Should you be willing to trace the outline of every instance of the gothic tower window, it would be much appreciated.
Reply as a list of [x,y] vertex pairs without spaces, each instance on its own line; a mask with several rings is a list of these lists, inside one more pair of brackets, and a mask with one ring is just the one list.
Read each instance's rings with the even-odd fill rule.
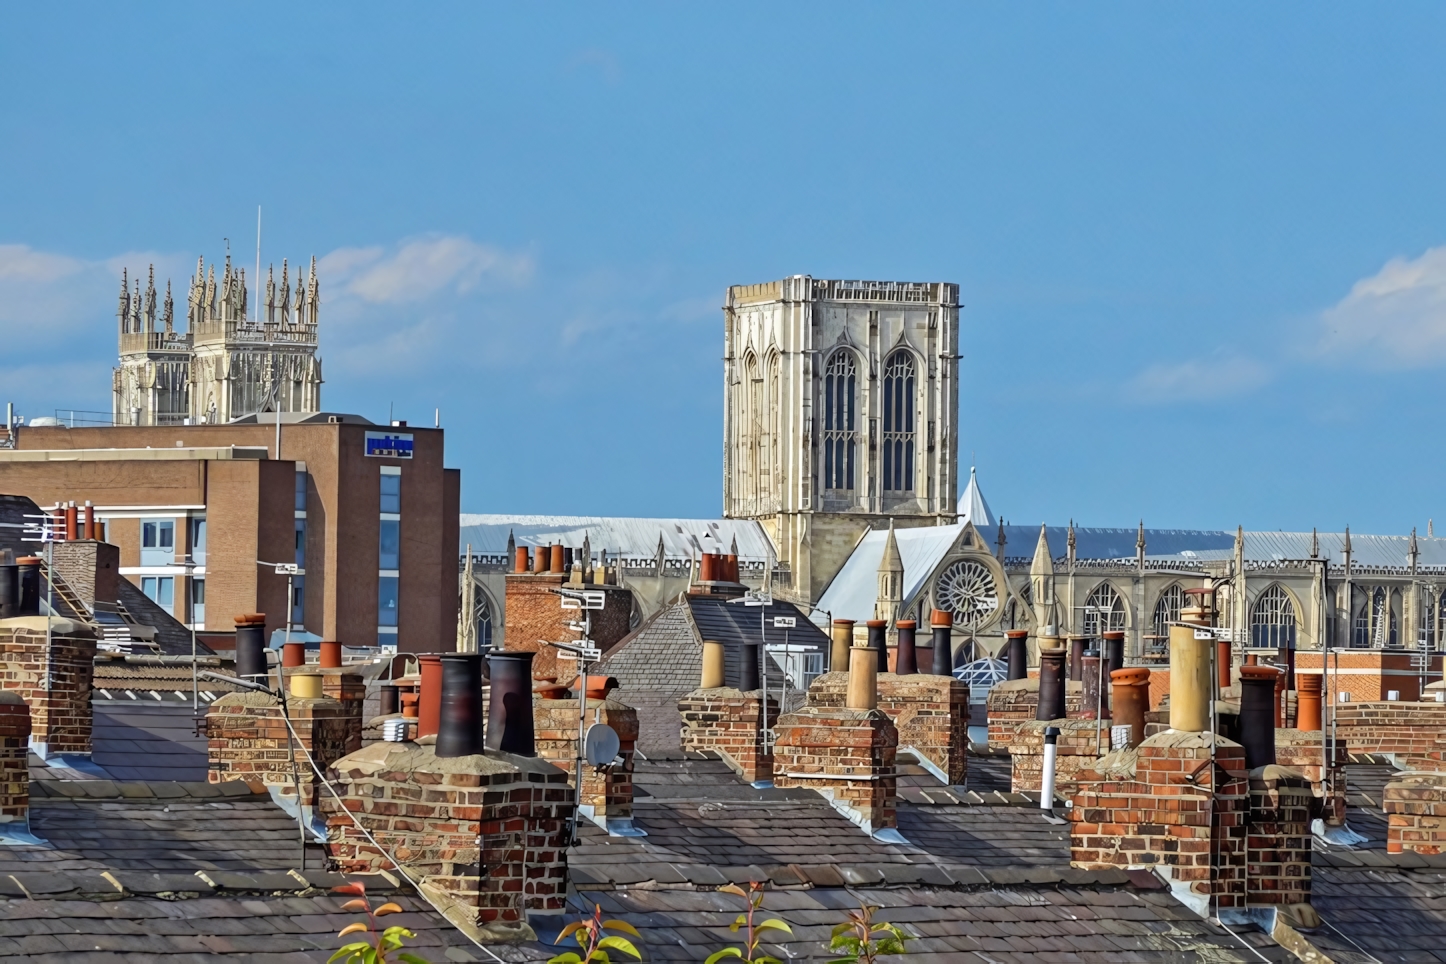
[[885,491],[907,492],[914,490],[915,374],[914,362],[909,353],[901,350],[891,355],[885,368],[882,411],[883,487]]
[[1253,605],[1250,616],[1251,645],[1260,648],[1295,648],[1297,621],[1294,605],[1286,591],[1278,584],[1273,584],[1260,594]]
[[856,419],[856,366],[852,353],[841,349],[828,360],[825,373],[824,424],[823,443],[824,489],[846,491],[855,489]]
[[1101,583],[1087,596],[1083,618],[1083,631],[1086,636],[1097,637],[1104,631],[1123,631],[1125,627],[1125,613],[1123,600],[1118,592],[1108,583]]

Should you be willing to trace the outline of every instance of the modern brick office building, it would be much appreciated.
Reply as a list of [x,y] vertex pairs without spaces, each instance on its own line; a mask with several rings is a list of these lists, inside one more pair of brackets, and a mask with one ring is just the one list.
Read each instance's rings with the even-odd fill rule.
[[121,573],[182,621],[213,632],[231,630],[236,613],[266,612],[268,632],[285,626],[288,577],[275,573],[274,563],[298,564],[305,574],[293,579],[292,628],[351,645],[397,644],[402,651],[436,651],[454,646],[457,612],[457,555],[460,472],[443,467],[444,439],[441,429],[375,425],[360,416],[322,413],[282,413],[278,460],[276,416],[266,413],[225,424],[84,427],[28,426],[18,428],[13,448],[0,448],[0,492],[26,495],[45,508],[60,503],[93,504],[105,538],[121,549]]

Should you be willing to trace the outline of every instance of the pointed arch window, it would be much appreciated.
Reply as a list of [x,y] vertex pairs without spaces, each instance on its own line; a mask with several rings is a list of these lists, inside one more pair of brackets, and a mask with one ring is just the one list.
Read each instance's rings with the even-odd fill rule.
[[1150,651],[1155,653],[1164,652],[1167,648],[1170,624],[1180,620],[1180,613],[1185,601],[1183,586],[1177,583],[1164,590],[1157,601],[1153,615],[1151,633],[1157,638],[1150,641]]
[[823,452],[824,489],[846,491],[855,489],[855,463],[857,443],[856,387],[857,375],[856,365],[853,355],[845,350],[839,350],[829,359],[825,371]]
[[882,456],[883,491],[909,492],[914,490],[915,421],[915,368],[913,358],[907,351],[899,350],[889,357],[884,374],[882,416]]
[[1258,648],[1294,649],[1296,643],[1297,619],[1294,605],[1288,593],[1278,584],[1272,584],[1258,596],[1251,610],[1250,619],[1251,645]]
[[1083,631],[1086,636],[1097,637],[1106,631],[1123,631],[1125,627],[1125,611],[1122,597],[1110,583],[1101,583],[1087,596],[1083,617]]

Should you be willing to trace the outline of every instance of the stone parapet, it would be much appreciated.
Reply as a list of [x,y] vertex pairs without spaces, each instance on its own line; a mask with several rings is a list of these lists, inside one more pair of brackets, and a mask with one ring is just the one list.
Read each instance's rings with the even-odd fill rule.
[[88,754],[91,750],[92,721],[91,698],[93,669],[96,652],[96,635],[90,626],[64,618],[49,617],[49,641],[47,642],[47,616],[26,616],[0,620],[0,689],[18,694],[29,707],[32,747],[41,757],[59,753]]
[[[1208,734],[1172,730],[1146,738],[1137,749],[1103,759],[1093,774],[1082,770],[1070,813],[1071,865],[1085,869],[1148,868],[1163,874],[1180,900],[1202,913],[1214,908],[1244,908],[1246,901],[1244,874],[1249,791],[1243,746]],[[1109,766],[1131,756],[1133,765]]]
[[[564,772],[547,761],[490,751],[484,754],[438,759],[432,747],[408,743],[376,743],[336,761],[329,772],[343,803],[339,808],[330,796],[321,806],[327,817],[330,854],[343,873],[365,873],[401,867],[452,923],[474,938],[487,941],[536,939],[526,920],[528,914],[561,914],[566,907],[568,826],[573,814],[573,796]],[[375,845],[359,827],[358,823],[377,840]]]
[[[587,726],[602,722],[618,734],[620,746],[617,764],[599,767],[584,763],[580,813],[607,829],[611,825],[629,825],[632,815],[634,758],[639,729],[637,710],[614,699],[588,699],[586,714]],[[569,785],[575,786],[574,770],[577,766],[580,704],[577,699],[534,699],[534,730],[537,755],[566,772]]]
[[776,728],[774,785],[781,788],[796,787],[814,790],[828,798],[835,808],[871,834],[896,827],[898,730],[886,714],[878,710],[857,710],[845,708],[806,707],[798,712],[781,716]]
[[[1039,678],[1027,678],[1000,682],[990,689],[987,699],[988,743],[991,751],[1002,753],[1014,742],[1015,732],[1021,724],[1035,720],[1038,707]],[[1067,719],[1080,717],[1083,700],[1082,684],[1077,681],[1066,681],[1065,709]]]
[[1090,768],[1110,750],[1110,729],[1108,721],[1101,721],[1097,736],[1095,720],[1066,719],[1053,721],[1030,721],[1020,724],[1008,749],[1011,760],[1011,790],[1016,793],[1041,791],[1045,728],[1052,726],[1059,727],[1055,770],[1057,792],[1068,795],[1081,772]]
[[[775,755],[767,747],[763,725],[762,691],[742,692],[729,686],[695,690],[678,701],[678,709],[682,720],[681,749],[692,752],[716,752],[748,783],[768,782],[774,778]],[[770,722],[779,720],[777,701],[769,697],[766,713]]]
[[242,779],[250,784],[276,788],[283,796],[294,794],[293,768],[306,805],[315,804],[317,780],[307,757],[308,751],[322,770],[345,755],[354,733],[359,741],[360,718],[352,716],[353,705],[329,698],[288,698],[287,709],[297,736],[290,741],[279,701],[269,694],[258,692],[229,693],[213,702],[207,710],[206,723],[208,742],[208,779],[212,784]]
[[[966,782],[969,714],[969,689],[966,683],[951,677],[920,674],[902,675],[882,673],[877,676],[877,708],[889,716],[898,731],[899,748],[911,750],[947,785],[961,786]],[[846,701],[848,673],[830,672],[818,677],[809,688],[807,699],[810,706],[843,707]]]

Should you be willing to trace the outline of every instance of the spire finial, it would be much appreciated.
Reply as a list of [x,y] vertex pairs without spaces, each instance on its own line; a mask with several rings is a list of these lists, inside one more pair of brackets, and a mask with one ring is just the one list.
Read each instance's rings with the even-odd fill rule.
[[166,292],[163,307],[163,316],[166,333],[174,333],[174,305],[172,295],[170,279],[167,279],[166,288]]
[[1317,530],[1314,526],[1312,530],[1311,557],[1313,559],[1319,558],[1319,543]]

